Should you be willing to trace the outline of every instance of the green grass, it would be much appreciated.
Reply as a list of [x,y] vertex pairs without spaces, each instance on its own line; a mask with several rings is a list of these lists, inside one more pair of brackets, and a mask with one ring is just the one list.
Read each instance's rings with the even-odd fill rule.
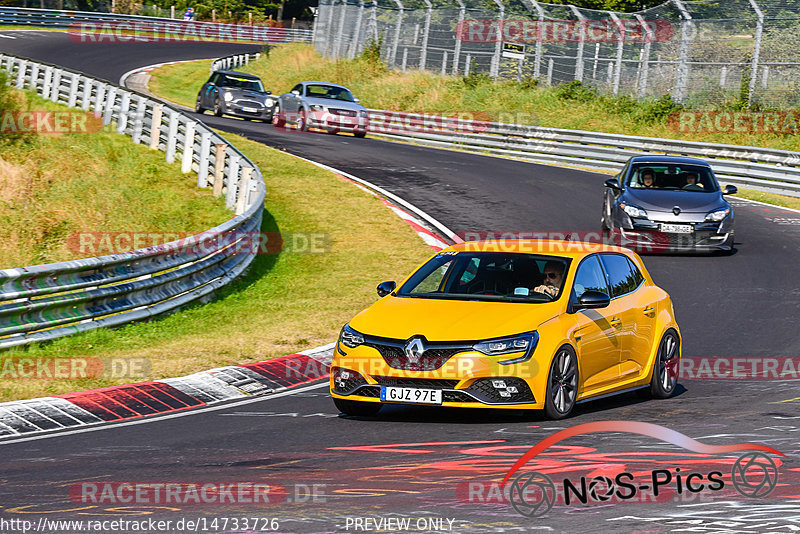
[[[196,175],[180,173],[180,163],[166,164],[162,152],[154,151],[106,128],[101,132],[83,133],[25,135],[16,137],[0,135],[0,236],[0,269],[61,261],[121,251],[78,248],[77,236],[92,232],[125,233],[194,234],[219,224],[232,217],[221,199],[214,199],[209,190],[196,188]],[[23,110],[67,111],[67,107],[44,100],[33,94],[7,89],[8,106]]]
[[[380,281],[404,277],[432,252],[413,231],[377,198],[331,173],[279,151],[234,135],[224,135],[260,167],[267,182],[265,221],[261,230],[285,235],[309,233],[325,236],[330,248],[324,253],[283,252],[277,255],[258,255],[246,276],[221,291],[218,299],[148,323],[137,323],[118,330],[99,330],[38,345],[4,351],[2,357],[132,357],[148,359],[151,369],[149,379],[181,375],[219,366],[258,361],[333,342],[341,326],[360,310],[376,300],[375,287]],[[61,393],[146,379],[124,377],[116,379],[48,380],[0,380],[0,401]]]

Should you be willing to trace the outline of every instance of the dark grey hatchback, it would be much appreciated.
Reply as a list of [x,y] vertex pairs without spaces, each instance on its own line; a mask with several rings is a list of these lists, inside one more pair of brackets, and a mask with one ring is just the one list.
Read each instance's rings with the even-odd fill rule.
[[734,242],[734,210],[723,196],[736,193],[737,187],[729,185],[721,189],[709,164],[702,160],[675,156],[636,156],[631,158],[617,177],[606,180],[602,216],[603,229],[620,235],[623,244],[645,252],[648,248],[673,251],[732,251]]
[[247,119],[257,119],[271,123],[275,101],[270,91],[265,91],[263,84],[259,77],[249,74],[233,71],[217,71],[212,73],[209,79],[201,88],[197,96],[195,111],[202,114],[206,110],[212,110],[216,116],[231,115]]

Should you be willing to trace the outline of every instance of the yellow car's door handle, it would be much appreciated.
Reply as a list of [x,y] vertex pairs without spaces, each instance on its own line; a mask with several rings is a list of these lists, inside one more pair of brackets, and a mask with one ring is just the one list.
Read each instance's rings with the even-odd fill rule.
[[655,308],[650,306],[643,308],[643,313],[648,316],[653,317],[655,313]]

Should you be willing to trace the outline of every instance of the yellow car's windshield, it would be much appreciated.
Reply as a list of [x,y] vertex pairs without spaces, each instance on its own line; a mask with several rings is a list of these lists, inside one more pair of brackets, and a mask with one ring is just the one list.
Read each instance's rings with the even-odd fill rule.
[[558,299],[562,292],[569,261],[565,258],[518,253],[482,252],[443,252],[430,260],[411,276],[399,290],[396,295],[406,297],[452,299],[463,300],[484,300],[518,302],[548,302]]

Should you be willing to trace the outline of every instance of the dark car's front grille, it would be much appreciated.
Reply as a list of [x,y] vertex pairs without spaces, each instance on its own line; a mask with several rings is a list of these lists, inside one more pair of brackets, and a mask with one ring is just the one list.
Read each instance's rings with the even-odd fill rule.
[[336,115],[354,117],[357,115],[357,112],[353,110],[344,109],[336,108],[329,108],[330,113]]
[[411,387],[433,389],[453,389],[460,380],[434,379],[400,378],[377,376],[372,377],[377,381],[379,385],[386,386]]
[[471,346],[465,345],[456,347],[452,346],[437,348],[435,346],[427,348],[420,356],[418,360],[410,360],[405,353],[403,346],[405,342],[392,340],[387,342],[382,342],[373,340],[369,340],[365,345],[376,349],[390,367],[397,369],[411,371],[429,371],[439,369],[454,355],[460,352],[471,350]]
[[493,378],[482,378],[475,381],[466,391],[473,395],[479,400],[490,403],[531,403],[536,401],[527,383],[522,379],[515,377],[495,377]]

